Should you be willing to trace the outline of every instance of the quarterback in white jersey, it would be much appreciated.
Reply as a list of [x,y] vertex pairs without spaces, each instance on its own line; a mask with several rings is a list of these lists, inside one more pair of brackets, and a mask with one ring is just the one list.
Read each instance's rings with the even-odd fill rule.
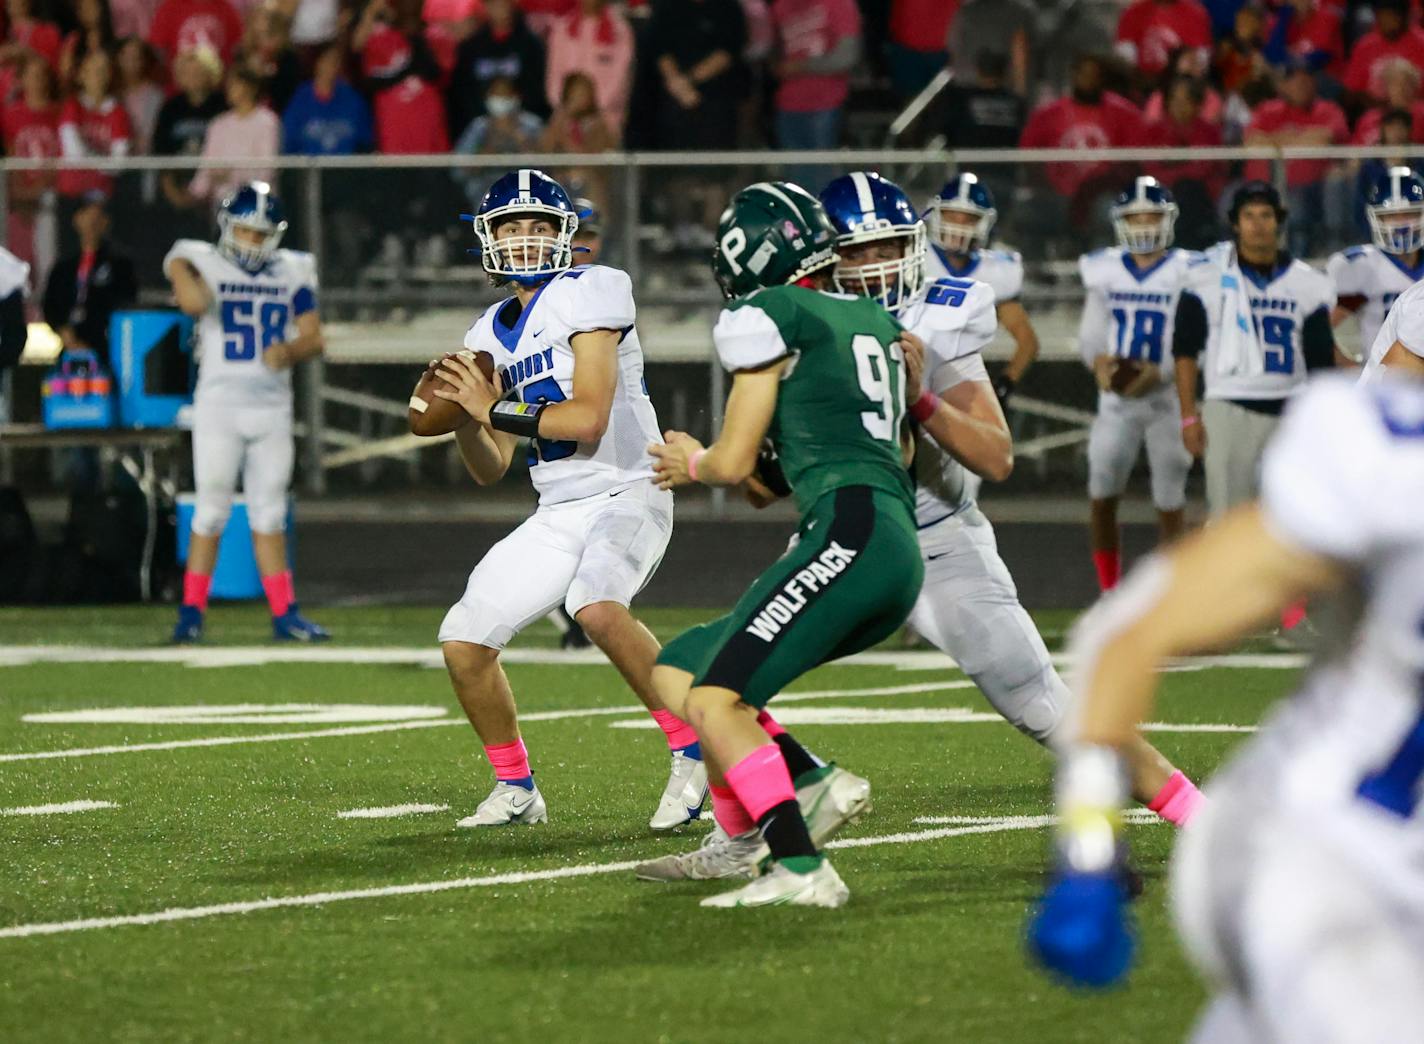
[[1326,270],[1338,300],[1330,318],[1337,327],[1350,313],[1358,316],[1361,354],[1369,352],[1391,307],[1400,295],[1424,278],[1424,185],[1424,181],[1408,167],[1393,167],[1366,190],[1365,207],[1372,234],[1372,242],[1335,253],[1328,259]]
[[654,487],[648,445],[661,437],[647,392],[630,280],[624,272],[600,266],[574,267],[571,242],[579,220],[563,187],[538,170],[521,169],[496,180],[473,219],[485,272],[514,293],[485,311],[468,331],[464,346],[494,358],[494,384],[464,355],[431,364],[453,387],[435,393],[462,406],[476,422],[457,429],[457,444],[473,480],[484,486],[504,476],[521,438],[528,438],[531,479],[540,496],[537,511],[487,553],[470,575],[464,594],[446,615],[438,633],[454,689],[482,742],[496,775],[495,788],[461,827],[544,822],[548,817],[519,731],[513,696],[498,657],[512,637],[561,603],[612,661],[663,728],[672,752],[672,771],[651,827],[666,830],[698,816],[706,791],[706,774],[694,730],[661,708],[649,680],[660,646],[627,607],[656,570],[672,533],[672,494]]
[[1122,743],[1151,711],[1156,672],[1172,657],[1229,647],[1302,593],[1335,593],[1347,618],[1337,640],[1322,651],[1295,695],[1275,712],[1214,781],[1208,808],[1182,837],[1174,862],[1174,906],[1186,948],[1211,983],[1215,995],[1192,1039],[1213,1044],[1417,1041],[1424,1029],[1424,615],[1424,382],[1396,377],[1361,386],[1342,375],[1313,382],[1289,408],[1264,458],[1260,497],[1142,566],[1079,624],[1073,643],[1075,708],[1071,740],[1058,770],[1059,872],[1036,916],[1029,936],[1042,962],[1075,981],[1105,985],[1126,971],[1134,944],[1121,887]]
[[180,239],[163,262],[180,309],[197,320],[198,366],[192,433],[196,498],[182,600],[172,640],[181,644],[200,640],[218,547],[240,478],[259,572],[272,614],[274,635],[279,640],[321,641],[329,637],[324,629],[304,618],[297,608],[285,540],[288,492],[294,465],[291,368],[325,350],[317,302],[317,271],[311,254],[277,248],[287,225],[280,203],[265,182],[252,182],[223,202],[219,217],[221,237],[218,244]]
[[1424,376],[1424,283],[1419,283],[1407,290],[1395,300],[1371,345],[1360,378],[1362,383],[1377,381],[1388,372],[1406,373],[1417,376]]
[[[914,467],[917,488],[916,519],[925,570],[924,584],[910,619],[915,630],[956,661],[1001,716],[1041,744],[1055,745],[1068,706],[1067,691],[1032,620],[1020,604],[1012,577],[999,555],[993,528],[965,487],[967,471],[1002,481],[1012,469],[1012,441],[980,354],[996,332],[994,292],[985,284],[970,280],[926,279],[917,245],[923,227],[902,189],[875,174],[856,172],[832,181],[820,196],[839,234],[837,282],[842,289],[879,299],[923,346],[922,358],[906,353],[911,382],[923,389],[918,399],[906,392],[917,424]],[[1197,804],[1194,786],[1144,740],[1135,746],[1134,792],[1143,803],[1174,821],[1184,821]]]
[[1178,298],[1191,266],[1201,260],[1199,255],[1171,247],[1178,208],[1170,192],[1154,178],[1142,176],[1116,198],[1111,212],[1118,245],[1080,257],[1078,271],[1087,294],[1078,334],[1080,354],[1099,386],[1099,402],[1089,441],[1090,544],[1101,590],[1112,589],[1120,576],[1121,558],[1118,504],[1145,444],[1161,541],[1173,540],[1183,529],[1187,478],[1192,463],[1180,437],[1181,414],[1168,363]]
[[[1287,213],[1275,188],[1263,182],[1247,182],[1236,191],[1229,212],[1234,238],[1205,251],[1209,263],[1193,267],[1178,306],[1173,342],[1177,387],[1181,402],[1183,443],[1194,456],[1204,456],[1208,506],[1214,516],[1256,495],[1261,455],[1286,401],[1304,385],[1309,371],[1332,368],[1341,358],[1335,346],[1329,313],[1335,304],[1335,292],[1325,275],[1285,252],[1278,244]],[[1198,377],[1204,378],[1204,405],[1198,410]]]

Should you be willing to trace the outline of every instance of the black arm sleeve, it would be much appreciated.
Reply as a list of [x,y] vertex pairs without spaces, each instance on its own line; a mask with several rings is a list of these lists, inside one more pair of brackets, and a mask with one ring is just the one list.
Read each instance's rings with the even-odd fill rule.
[[1323,306],[1305,318],[1302,330],[1302,349],[1306,367],[1308,372],[1335,367],[1335,343],[1328,309]]
[[1186,358],[1197,359],[1205,349],[1208,333],[1208,322],[1203,303],[1196,294],[1184,290],[1179,298],[1175,316],[1172,353],[1175,358]]
[[17,290],[0,302],[0,372],[17,363],[24,349],[27,339],[27,326],[25,318],[23,295],[22,290]]

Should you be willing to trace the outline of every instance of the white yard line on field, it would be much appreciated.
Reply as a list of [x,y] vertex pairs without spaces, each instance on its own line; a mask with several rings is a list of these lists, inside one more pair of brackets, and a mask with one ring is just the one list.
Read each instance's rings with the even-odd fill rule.
[[[192,920],[285,908],[322,906],[339,902],[436,893],[454,890],[594,876],[629,871],[639,864],[638,859],[618,862],[587,864],[535,871],[516,872],[416,883],[252,900],[185,908],[173,908],[149,913],[14,925],[0,930],[0,939],[62,934],[91,930]],[[1043,828],[1056,821],[1053,816],[1011,816],[979,819],[967,824],[833,841],[827,847],[835,850],[891,844],[910,844],[968,835]],[[650,891],[654,886],[642,885]]]
[[31,816],[74,813],[119,807],[115,803],[106,801],[86,800],[78,800],[70,802],[33,806],[0,809],[0,816]]
[[[244,647],[175,647],[139,648],[51,645],[0,645],[0,667],[47,663],[144,663],[173,664],[196,668],[247,667],[282,663],[307,664],[405,665],[432,668],[444,667],[439,647],[358,647],[283,645]],[[934,650],[866,651],[826,665],[832,667],[883,667],[901,671],[956,670],[954,660]],[[1298,669],[1309,663],[1306,653],[1263,653],[1197,657],[1174,661],[1167,669],[1246,668],[1271,669]],[[505,650],[500,659],[505,663],[519,665],[607,665],[608,661],[598,649],[572,650],[517,648]],[[1071,659],[1060,653],[1052,657],[1057,666],[1071,664]]]
[[428,804],[412,803],[393,806],[351,809],[336,813],[339,819],[388,819],[413,815],[449,811],[449,804]]

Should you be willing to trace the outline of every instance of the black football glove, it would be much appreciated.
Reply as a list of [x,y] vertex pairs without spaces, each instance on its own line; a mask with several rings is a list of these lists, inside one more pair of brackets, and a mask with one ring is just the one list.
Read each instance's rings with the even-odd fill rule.
[[765,439],[758,454],[754,473],[757,479],[769,490],[778,497],[788,497],[792,491],[779,460],[779,456],[775,447],[770,439]]
[[992,387],[1002,409],[1007,412],[1009,400],[1016,386],[1016,381],[1005,373],[1001,373],[998,378],[994,380]]

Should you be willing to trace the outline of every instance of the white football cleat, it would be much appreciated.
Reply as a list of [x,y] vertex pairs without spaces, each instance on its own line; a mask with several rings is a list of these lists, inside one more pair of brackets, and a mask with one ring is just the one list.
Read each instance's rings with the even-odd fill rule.
[[681,750],[672,752],[671,771],[657,810],[649,823],[651,829],[661,831],[675,828],[700,817],[702,807],[708,795],[707,770],[703,761],[688,757]]
[[548,820],[546,803],[536,787],[531,790],[499,780],[490,794],[477,808],[475,813],[459,821],[458,828],[543,823]]
[[816,781],[798,789],[796,796],[814,846],[820,850],[830,838],[843,827],[871,810],[869,781],[831,764],[825,767],[829,770]]
[[816,870],[806,874],[795,873],[780,863],[775,863],[767,874],[736,890],[712,896],[700,901],[702,907],[721,908],[754,907],[785,905],[836,908],[844,905],[849,899],[849,890],[829,862],[825,859]]
[[759,872],[759,864],[770,853],[759,832],[755,829],[730,838],[719,825],[708,833],[698,848],[686,853],[669,855],[641,864],[635,868],[635,876],[641,880],[662,882],[738,878],[755,878]]

